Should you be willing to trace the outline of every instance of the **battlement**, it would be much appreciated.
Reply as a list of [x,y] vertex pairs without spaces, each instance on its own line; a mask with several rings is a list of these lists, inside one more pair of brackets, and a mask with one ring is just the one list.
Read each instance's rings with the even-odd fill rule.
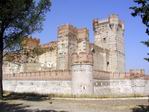
[[49,49],[56,49],[57,45],[57,41],[52,41],[46,44],[41,45],[42,48]]
[[108,23],[110,21],[107,19],[97,19],[97,18],[93,20],[93,25],[97,25],[105,23]]
[[77,28],[72,25],[68,24],[64,24],[66,25],[59,26],[58,29],[58,35],[62,35],[69,32],[70,33],[77,34]]
[[[15,73],[11,74],[13,73],[5,74],[3,76],[3,80],[71,80],[72,77],[71,72],[73,71],[67,70],[53,70],[49,71],[45,71],[29,72]],[[136,73],[132,74],[129,72],[119,73],[121,72],[111,72],[99,70],[93,70],[93,78],[96,80],[105,80],[122,79],[142,79],[149,80],[149,75],[145,74]]]
[[145,74],[145,70],[143,69],[131,69],[129,70],[130,74]]
[[121,28],[124,30],[124,25],[123,21],[120,20],[118,16],[119,15],[114,14],[110,15],[107,19],[94,19],[93,21],[93,25],[94,31],[96,27],[97,29],[100,25],[105,24],[110,24],[111,25],[116,24]]
[[23,47],[31,49],[35,47],[39,46],[40,42],[40,39],[34,38],[30,36],[31,37],[24,37],[22,43],[20,43],[24,46]]
[[79,54],[75,53],[72,54],[72,65],[75,64],[93,64],[93,55],[91,53],[81,52]]
[[82,39],[80,40],[84,39],[88,40],[89,38],[88,39],[89,33],[87,28],[82,28],[77,30],[78,32],[77,31],[78,35],[78,39]]
[[66,25],[59,26],[58,29],[58,36],[61,37],[61,36],[66,34],[69,33],[73,34],[77,36],[77,39],[81,40],[79,39],[83,40],[84,39],[89,40],[88,36],[89,38],[89,32],[87,28],[81,28],[79,29],[75,27],[74,26],[69,24],[64,24]]
[[31,72],[27,72],[12,74],[7,74],[3,75],[3,79],[6,80],[71,80],[71,71],[67,70],[54,70],[50,71],[43,71]]
[[29,37],[24,37],[24,42],[26,40],[31,41],[35,41],[39,43],[40,43],[40,39],[36,38],[31,37],[33,36],[27,36]]
[[112,24],[117,24],[118,26],[119,27],[123,29],[124,31],[124,25],[123,21],[121,21],[118,16],[118,15],[113,14],[110,16],[109,16],[108,20],[109,18],[109,23]]

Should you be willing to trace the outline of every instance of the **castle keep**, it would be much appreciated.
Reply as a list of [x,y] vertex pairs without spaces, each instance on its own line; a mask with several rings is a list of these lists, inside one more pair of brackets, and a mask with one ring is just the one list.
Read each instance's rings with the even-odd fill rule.
[[[49,93],[66,94],[85,95],[83,94],[92,95],[92,94],[99,95],[119,95],[142,94],[144,95],[149,94],[149,89],[146,88],[149,84],[148,77],[144,75],[143,70],[135,72],[136,71],[131,70],[130,74],[125,72],[125,61],[124,38],[124,26],[123,22],[119,19],[117,15],[111,15],[106,19],[102,20],[98,19],[94,19],[93,21],[94,43],[90,43],[89,38],[89,32],[87,28],[77,28],[72,25],[68,24],[63,25],[58,27],[57,36],[57,41],[53,41],[46,44],[39,46],[43,49],[47,49],[47,51],[37,56],[32,59],[26,61],[26,63],[15,64],[10,62],[4,65],[4,89],[8,91],[23,92],[34,92],[46,94]],[[16,69],[12,71],[11,67]],[[29,44],[31,49],[33,47]]]
[[106,62],[107,66],[106,64],[107,69],[106,70],[114,72],[124,72],[125,70],[125,60],[124,43],[124,25],[122,21],[115,15],[111,15],[108,19],[102,20],[94,20],[93,22],[93,26],[95,38],[95,45],[96,45],[104,49],[108,49],[109,50],[108,61]]

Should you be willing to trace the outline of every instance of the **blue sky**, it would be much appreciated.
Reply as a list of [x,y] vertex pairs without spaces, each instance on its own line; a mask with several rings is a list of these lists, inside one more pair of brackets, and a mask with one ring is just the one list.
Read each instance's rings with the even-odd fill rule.
[[135,5],[132,0],[52,0],[52,5],[51,10],[50,12],[46,14],[46,19],[43,24],[43,31],[39,32],[33,34],[33,37],[40,38],[41,42],[42,43],[46,43],[50,41],[58,39],[57,38],[57,27],[63,24],[68,24],[68,23],[80,28],[82,27],[86,27],[89,29],[90,37],[90,41],[93,42],[94,40],[93,32],[92,27],[92,20],[96,18],[102,19],[107,17],[112,14],[118,14],[121,20],[123,20],[125,24],[125,43],[126,63],[126,70],[127,70],[131,68],[137,69],[135,68],[144,68],[147,74],[148,73],[149,75],[149,63],[147,62],[143,59],[146,55],[146,54],[149,50],[146,46],[140,43],[143,40],[147,40],[148,36],[145,32],[145,25],[143,25],[140,18],[139,17],[135,17],[135,18],[130,15],[131,11],[128,7]]

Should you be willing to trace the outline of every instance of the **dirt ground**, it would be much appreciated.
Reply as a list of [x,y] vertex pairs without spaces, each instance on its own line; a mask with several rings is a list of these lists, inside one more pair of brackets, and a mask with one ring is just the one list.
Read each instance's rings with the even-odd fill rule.
[[39,98],[33,97],[35,98],[30,97],[26,98],[17,98],[9,99],[0,100],[0,112],[149,112],[149,99],[147,98],[123,98],[115,99],[117,98],[111,99],[113,98],[101,99],[95,99],[77,98],[79,99],[73,98],[47,98]]

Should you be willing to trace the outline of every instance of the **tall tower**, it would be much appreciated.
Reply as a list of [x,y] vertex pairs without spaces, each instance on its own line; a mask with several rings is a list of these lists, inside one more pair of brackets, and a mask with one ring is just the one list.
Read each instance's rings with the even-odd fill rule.
[[58,40],[57,45],[58,43],[57,56],[57,69],[62,70],[66,69],[70,70],[71,68],[72,59],[71,58],[72,53],[77,52],[77,53],[82,52],[88,52],[89,50],[89,34],[87,28],[84,28],[78,29],[75,27],[71,25],[69,25],[65,24],[67,25],[63,25],[58,28]]
[[97,19],[93,20],[93,26],[95,41],[95,45],[99,46],[100,47],[105,49],[109,49],[110,50],[109,55],[109,71],[116,72],[124,72],[125,70],[125,60],[124,43],[124,25],[122,21],[120,20],[119,19],[117,15],[112,15],[108,18],[103,20],[99,20]]
[[76,51],[77,47],[77,29],[71,25],[66,25],[68,24],[64,25],[63,25],[58,28],[58,39],[57,46],[58,44],[57,55],[57,69],[60,70],[69,69],[67,70],[71,69],[71,57],[69,57],[73,54],[72,53]]

